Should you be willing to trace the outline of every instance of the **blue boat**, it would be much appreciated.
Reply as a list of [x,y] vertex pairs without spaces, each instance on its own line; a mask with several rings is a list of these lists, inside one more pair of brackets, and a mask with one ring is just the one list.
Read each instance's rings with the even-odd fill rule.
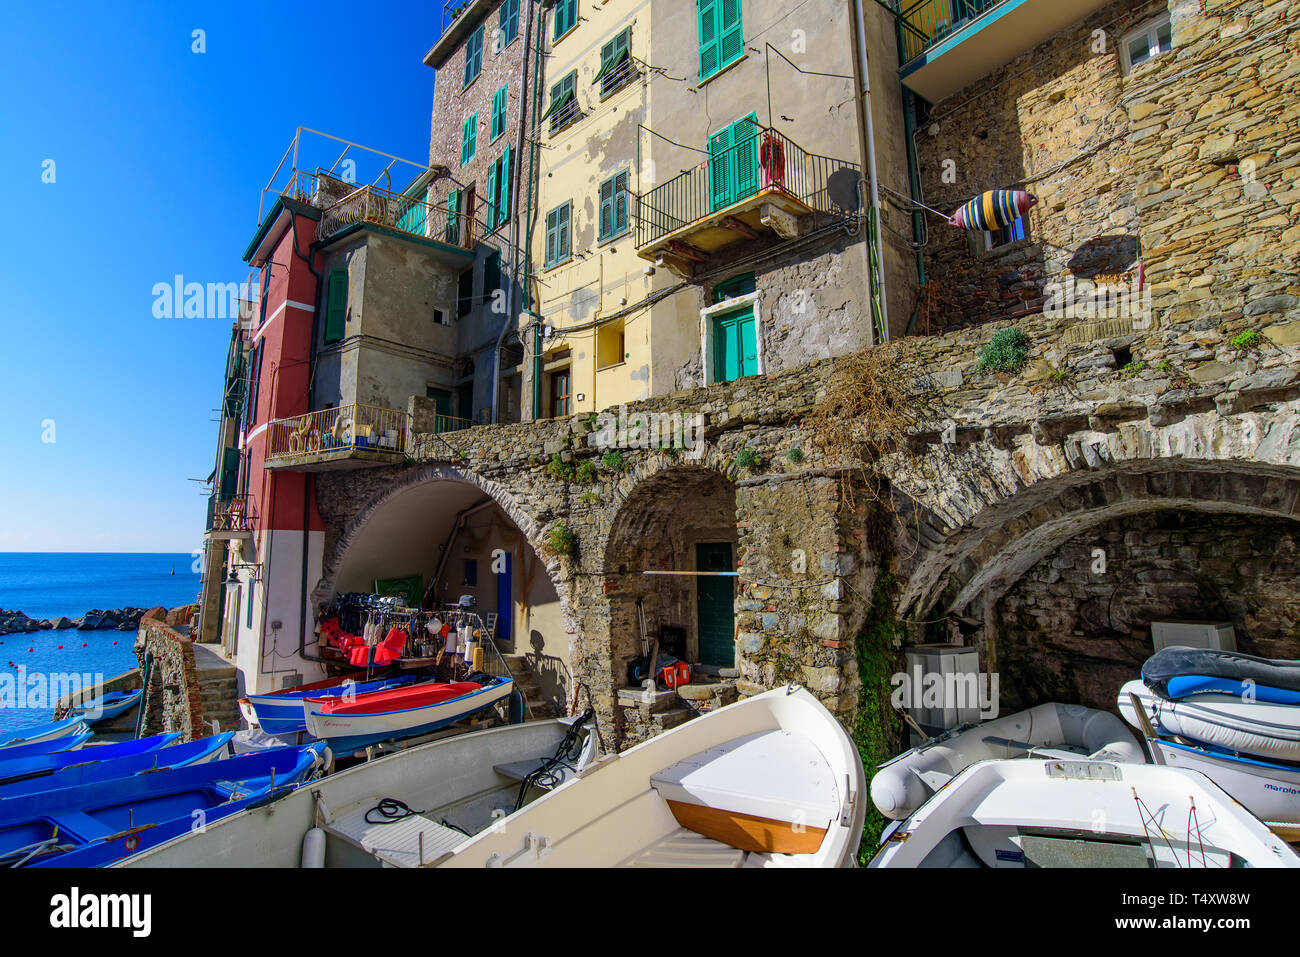
[[73,716],[53,723],[22,729],[16,737],[0,742],[0,760],[19,757],[69,750],[79,746],[91,737],[92,733],[82,718]]
[[107,761],[153,751],[171,745],[181,737],[180,732],[171,732],[140,739],[134,739],[105,745],[31,756],[10,758],[0,754],[0,784],[34,774],[54,772],[66,767],[91,761]]
[[87,723],[93,724],[114,719],[137,705],[143,696],[143,688],[132,691],[120,692],[110,692],[72,709],[71,714],[79,717]]
[[0,783],[0,807],[7,800],[16,796],[79,786],[99,781],[112,780],[220,759],[230,753],[229,745],[233,731],[186,743],[106,760],[98,760],[95,749],[72,752],[83,757],[81,763],[72,763],[54,771],[32,772],[19,779]]
[[244,699],[256,714],[258,725],[267,734],[274,736],[292,735],[307,730],[303,703],[307,698],[323,699],[362,694],[406,686],[416,682],[416,676],[404,675],[361,682],[357,682],[350,677],[346,679],[333,679],[261,695],[249,695]]
[[308,746],[277,749],[210,762],[19,796],[0,801],[0,865],[20,865],[38,862],[58,867],[76,861],[70,854],[100,848],[81,857],[82,862],[99,858],[101,863],[141,850],[230,812],[232,802],[244,807],[293,788],[324,767],[328,753],[323,742]]

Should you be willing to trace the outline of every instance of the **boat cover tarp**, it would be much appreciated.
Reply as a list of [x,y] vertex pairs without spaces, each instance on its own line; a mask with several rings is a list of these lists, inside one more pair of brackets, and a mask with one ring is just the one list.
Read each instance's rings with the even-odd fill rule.
[[1233,652],[1177,646],[1170,646],[1159,651],[1148,659],[1142,669],[1142,677],[1147,686],[1164,697],[1173,698],[1177,696],[1178,686],[1171,693],[1170,684],[1173,679],[1192,677],[1217,678],[1235,682],[1249,682],[1254,685],[1287,691],[1300,692],[1300,661],[1270,659]]

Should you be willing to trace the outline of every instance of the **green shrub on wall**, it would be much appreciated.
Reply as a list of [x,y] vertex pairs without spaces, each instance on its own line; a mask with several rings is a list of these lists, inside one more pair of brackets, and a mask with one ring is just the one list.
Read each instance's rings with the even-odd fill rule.
[[990,342],[981,349],[976,366],[976,373],[1014,373],[1026,364],[1031,341],[1023,330],[1007,327],[995,332]]

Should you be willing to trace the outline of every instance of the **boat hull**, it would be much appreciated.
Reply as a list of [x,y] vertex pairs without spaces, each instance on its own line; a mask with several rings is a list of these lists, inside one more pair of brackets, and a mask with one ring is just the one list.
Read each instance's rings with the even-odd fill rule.
[[177,732],[169,732],[148,738],[131,740],[105,745],[16,758],[0,756],[0,784],[35,773],[44,772],[53,772],[70,765],[89,761],[112,760],[121,757],[147,753],[173,744],[181,735]]
[[48,772],[34,771],[16,780],[0,783],[0,801],[20,795],[80,786],[93,782],[119,779],[166,769],[184,767],[216,760],[227,754],[232,732],[190,742],[114,758],[100,759],[93,749],[74,752],[83,760]]
[[88,724],[92,725],[115,719],[138,705],[143,696],[143,688],[132,692],[105,696],[90,703],[73,709],[72,714],[79,717]]
[[1247,700],[1231,695],[1205,694],[1178,700],[1164,699],[1138,679],[1124,684],[1118,696],[1118,707],[1125,720],[1140,729],[1140,722],[1130,699],[1130,694],[1137,698],[1157,733],[1190,739],[1195,742],[1258,757],[1264,760],[1274,759],[1300,763],[1300,707],[1285,704]]
[[415,680],[411,675],[364,682],[357,682],[351,677],[333,685],[296,689],[260,695],[249,695],[244,699],[255,716],[257,726],[268,735],[275,736],[291,735],[307,730],[304,702],[308,700],[325,700],[346,695],[360,695],[395,687],[407,686]]
[[[19,735],[0,744],[0,759],[15,756],[21,753],[47,753],[61,749],[54,743],[85,733],[90,729],[80,717],[73,716],[50,724],[23,730]],[[50,745],[45,752],[34,750],[43,745]]]
[[1158,739],[1149,743],[1168,766],[1199,771],[1266,823],[1300,826],[1300,768],[1287,767],[1261,760],[1254,760],[1247,757],[1215,753],[1205,749]]
[[386,712],[341,714],[323,710],[320,702],[309,699],[306,711],[307,731],[315,737],[328,742],[337,753],[353,752],[383,741],[416,736],[444,728],[508,697],[513,689],[513,681],[506,680],[454,698],[421,707],[405,708]]

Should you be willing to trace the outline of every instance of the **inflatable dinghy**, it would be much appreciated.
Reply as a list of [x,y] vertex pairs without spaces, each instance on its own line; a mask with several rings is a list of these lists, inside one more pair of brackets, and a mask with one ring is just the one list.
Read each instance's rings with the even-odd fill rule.
[[1300,762],[1300,707],[1247,699],[1228,694],[1204,693],[1177,700],[1163,698],[1141,681],[1126,682],[1117,698],[1120,711],[1128,723],[1140,729],[1141,725],[1130,699],[1130,693],[1137,697],[1157,734],[1175,736],[1228,751],[1288,762]]
[[1141,747],[1121,721],[1112,714],[1076,705],[1048,703],[971,727],[957,729],[930,740],[881,765],[870,783],[871,797],[882,814],[897,821],[908,817],[935,793],[971,764],[981,760],[1026,757],[1076,759],[1083,757],[1127,763],[1145,763]]

